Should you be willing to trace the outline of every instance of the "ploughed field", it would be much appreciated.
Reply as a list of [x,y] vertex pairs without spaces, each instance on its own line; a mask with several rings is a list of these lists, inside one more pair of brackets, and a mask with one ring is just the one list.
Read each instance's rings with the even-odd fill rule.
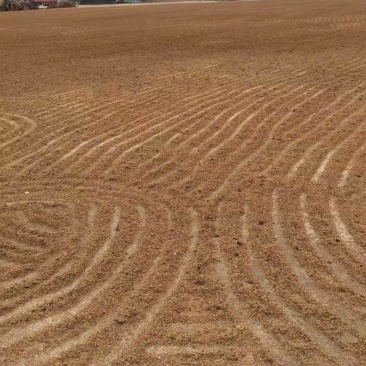
[[363,0],[281,1],[146,6],[5,13],[0,16],[0,342],[0,365],[289,365],[360,365],[365,362],[366,314],[365,298],[366,228],[366,4]]

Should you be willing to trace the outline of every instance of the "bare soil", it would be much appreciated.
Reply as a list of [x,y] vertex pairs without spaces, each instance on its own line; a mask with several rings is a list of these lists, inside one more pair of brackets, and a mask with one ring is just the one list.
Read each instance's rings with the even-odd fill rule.
[[8,13],[0,14],[0,365],[49,365],[201,365],[331,365],[358,366],[366,363],[365,265],[366,261],[366,2],[362,0],[276,1],[168,5]]

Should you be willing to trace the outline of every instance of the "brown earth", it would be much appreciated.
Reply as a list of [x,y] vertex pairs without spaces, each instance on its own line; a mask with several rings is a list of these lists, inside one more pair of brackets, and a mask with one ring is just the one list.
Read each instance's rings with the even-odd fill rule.
[[0,365],[190,365],[365,365],[366,311],[365,303],[366,223],[366,2],[362,0],[282,1],[147,6],[10,13],[0,14],[0,208]]

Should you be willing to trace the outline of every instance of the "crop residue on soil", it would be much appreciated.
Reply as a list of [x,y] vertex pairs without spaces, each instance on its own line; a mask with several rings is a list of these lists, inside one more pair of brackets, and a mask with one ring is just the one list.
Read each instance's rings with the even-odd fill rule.
[[1,14],[1,30],[6,28],[7,36],[1,38],[0,121],[0,365],[190,365],[360,365],[365,361],[366,313],[365,301],[366,227],[366,66],[365,61],[366,5],[364,1],[327,0],[313,1],[278,0],[273,1],[77,9]]

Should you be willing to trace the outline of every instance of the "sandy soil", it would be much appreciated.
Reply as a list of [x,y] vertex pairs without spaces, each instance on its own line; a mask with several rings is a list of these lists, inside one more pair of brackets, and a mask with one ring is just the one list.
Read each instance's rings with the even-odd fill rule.
[[366,163],[366,2],[362,0],[281,0],[257,2],[166,5],[162,7],[136,7],[5,13],[0,15],[0,244],[0,365],[51,365],[201,365],[322,365],[358,366],[365,363]]

